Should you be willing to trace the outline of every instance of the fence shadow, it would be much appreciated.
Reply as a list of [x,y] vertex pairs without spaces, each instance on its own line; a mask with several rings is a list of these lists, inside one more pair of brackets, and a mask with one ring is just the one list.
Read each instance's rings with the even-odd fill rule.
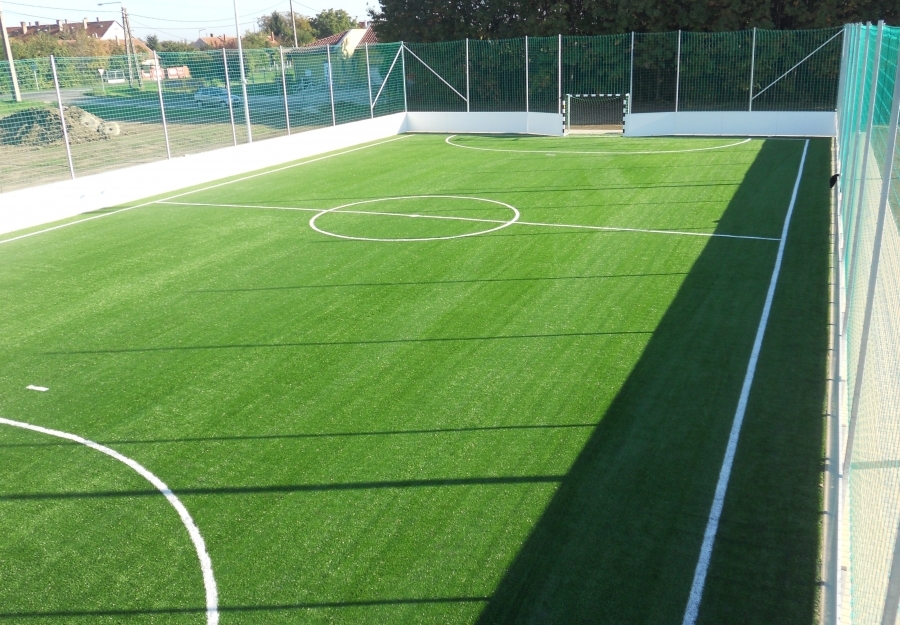
[[[681,623],[719,470],[777,250],[777,242],[710,238],[628,379],[571,468],[482,613],[478,623]],[[814,621],[817,594],[818,550],[828,294],[828,142],[812,142],[792,224],[783,268],[744,427],[699,618],[704,623],[797,623]],[[804,143],[770,140],[765,143],[718,224],[719,232],[768,232],[783,222]]]

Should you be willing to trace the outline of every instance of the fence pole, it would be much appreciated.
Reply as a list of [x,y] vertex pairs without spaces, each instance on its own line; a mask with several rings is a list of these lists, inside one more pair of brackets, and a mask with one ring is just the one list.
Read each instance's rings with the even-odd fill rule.
[[525,110],[527,114],[529,111],[529,56],[528,41],[528,37],[526,34],[525,39]]
[[162,89],[163,84],[160,77],[161,71],[161,65],[156,51],[154,50],[155,69],[157,86],[160,107],[162,124],[163,128],[167,153],[167,158],[171,160],[171,151],[166,119]]
[[332,116],[333,126],[336,126],[336,120],[333,85],[333,70],[331,60],[330,45],[326,45],[327,63],[328,83],[329,87],[330,101]]
[[675,102],[675,112],[678,113],[679,99],[680,77],[681,44],[682,36],[682,31],[678,29],[677,57],[676,66],[676,79]]
[[289,137],[291,134],[291,130],[289,112],[287,88],[286,87],[285,59],[282,46],[279,46],[280,59],[281,65],[281,74],[283,90],[284,105],[286,120],[286,129]]
[[749,102],[748,111],[752,112],[753,90],[755,67],[755,54],[756,38],[757,28],[754,26],[752,35],[751,58],[750,80],[749,91]]
[[466,111],[470,113],[470,85],[469,62],[469,40],[470,39],[466,38],[465,43],[465,52],[466,74]]
[[244,59],[239,24],[238,12],[236,0],[233,1],[235,16],[235,22],[239,60],[241,81],[244,104],[245,121],[247,129],[248,143],[252,143],[252,130],[249,107],[249,100],[247,90],[247,83],[244,66]]
[[[871,136],[873,127],[875,104],[880,66],[884,22],[880,19],[877,26],[876,44],[874,56],[869,106],[866,116],[866,134],[863,149],[857,205],[855,219],[855,226],[850,248],[847,255],[847,263],[849,280],[847,293],[848,301],[852,301],[852,296],[856,280],[854,279],[859,241],[862,222],[861,218],[867,178],[868,159],[871,143]],[[849,315],[850,306],[848,306],[846,315]],[[848,447],[851,441],[848,437]],[[849,431],[852,432],[853,423]],[[853,415],[851,411],[851,420]]]
[[50,58],[52,71],[57,99],[60,118],[71,178],[75,179],[75,173],[70,145],[68,135],[62,100],[55,59],[54,55],[51,55]]
[[370,108],[370,118],[374,119],[374,106],[372,102],[372,94],[371,75],[369,57],[368,44],[366,41],[365,46],[366,61],[367,75],[367,81],[369,98]]
[[13,89],[14,99],[17,103],[22,101],[14,62],[9,41],[9,37],[6,28],[2,12],[0,10],[0,38],[2,38],[6,57],[9,63],[9,71]]
[[405,69],[405,44],[402,40],[400,43],[401,47],[401,67],[403,83],[404,107],[404,111],[408,113],[407,88],[407,79]]
[[[562,114],[562,36],[561,33],[558,37],[558,114]],[[565,126],[565,120],[564,122],[564,128]]]
[[231,126],[233,137],[233,145],[236,146],[237,142],[236,129],[234,117],[231,87],[230,79],[227,61],[227,56],[226,49],[222,48],[223,60],[223,65],[225,76],[227,96],[230,119]]
[[632,30],[631,37],[630,66],[629,91],[627,113],[631,113],[631,102],[633,99],[633,92],[634,58],[635,36],[635,32]]

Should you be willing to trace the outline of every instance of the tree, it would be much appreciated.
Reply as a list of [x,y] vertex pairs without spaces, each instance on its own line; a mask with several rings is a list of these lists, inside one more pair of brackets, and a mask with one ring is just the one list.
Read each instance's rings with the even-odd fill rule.
[[[274,12],[258,19],[258,24],[261,31],[272,33],[280,44],[286,46],[293,46],[293,30],[290,23],[290,12],[281,13]],[[307,17],[300,15],[294,15],[298,46],[310,43],[316,39],[316,33]]]
[[157,50],[159,43],[159,38],[155,35],[149,35],[146,40],[146,44],[149,49],[155,51]]
[[159,41],[155,50],[158,52],[192,52],[197,50],[193,46],[184,42],[170,41]]
[[756,27],[771,29],[794,29],[832,27],[855,21],[873,21],[884,19],[890,23],[900,22],[900,4],[895,0],[854,0],[847,2],[832,0],[770,0],[762,3],[757,0],[568,0],[381,0],[381,10],[369,9],[379,41],[401,40],[421,42],[473,38],[495,38],[550,35],[586,35],[684,30],[699,32],[738,30]]
[[318,37],[323,38],[357,27],[357,23],[347,12],[341,9],[326,9],[317,14],[310,22]]
[[277,46],[269,37],[268,33],[247,31],[244,37],[242,37],[242,46],[247,49],[257,49]]

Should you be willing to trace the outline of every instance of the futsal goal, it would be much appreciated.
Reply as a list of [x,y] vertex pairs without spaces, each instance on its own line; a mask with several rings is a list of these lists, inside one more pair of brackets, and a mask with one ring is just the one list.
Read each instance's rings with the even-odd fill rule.
[[566,94],[563,104],[564,108],[564,130],[566,134],[591,134],[620,133],[624,131],[624,121],[628,105],[629,94],[603,94],[591,93],[589,94]]

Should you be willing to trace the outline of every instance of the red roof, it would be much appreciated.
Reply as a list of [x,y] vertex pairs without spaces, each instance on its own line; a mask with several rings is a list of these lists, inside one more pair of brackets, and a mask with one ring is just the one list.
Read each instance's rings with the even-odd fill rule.
[[7,27],[7,33],[12,37],[19,37],[33,35],[39,32],[53,35],[64,34],[73,34],[77,30],[86,30],[89,36],[98,38],[102,38],[113,25],[117,24],[116,20],[102,21],[90,21],[84,20],[83,22],[42,24],[26,25],[24,34],[22,26],[14,27]]
[[[304,47],[314,47],[330,45],[337,45],[341,43],[350,30],[340,32],[305,45]],[[359,42],[359,44],[373,44],[377,43],[377,38],[375,33],[371,27],[367,27],[365,33]]]

